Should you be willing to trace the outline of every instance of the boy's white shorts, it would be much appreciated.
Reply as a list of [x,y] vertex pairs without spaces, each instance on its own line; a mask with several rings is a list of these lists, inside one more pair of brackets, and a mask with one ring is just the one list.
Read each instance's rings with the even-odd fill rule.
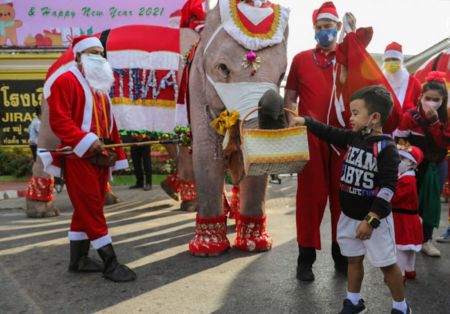
[[381,219],[381,222],[378,228],[374,229],[371,238],[367,240],[361,240],[356,238],[356,230],[361,221],[350,218],[343,213],[341,213],[337,228],[337,240],[341,250],[342,255],[352,257],[366,255],[371,264],[376,267],[384,267],[396,263],[396,250],[394,229],[392,212],[385,218]]

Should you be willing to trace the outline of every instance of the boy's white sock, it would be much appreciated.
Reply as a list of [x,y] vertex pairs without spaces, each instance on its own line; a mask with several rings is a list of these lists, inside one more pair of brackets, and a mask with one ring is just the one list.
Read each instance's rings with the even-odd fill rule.
[[406,314],[407,312],[407,304],[405,298],[404,300],[400,302],[395,302],[397,301],[393,300],[393,309],[396,309],[401,311]]
[[357,305],[359,301],[361,298],[361,297],[360,293],[356,293],[348,292],[347,290],[347,299],[348,299],[355,305]]

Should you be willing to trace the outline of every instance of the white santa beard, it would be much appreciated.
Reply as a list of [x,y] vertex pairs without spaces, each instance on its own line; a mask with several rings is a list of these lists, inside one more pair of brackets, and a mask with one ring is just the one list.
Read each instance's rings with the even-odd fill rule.
[[402,65],[401,67],[397,72],[393,74],[388,72],[385,70],[383,71],[385,75],[386,78],[393,89],[397,90],[401,88],[404,82],[405,78],[409,80],[409,74],[406,69]]
[[87,56],[82,54],[81,57],[81,62],[84,75],[89,85],[93,90],[97,92],[101,92],[105,94],[109,94],[111,88],[114,82],[114,76],[112,68],[108,61],[102,63],[95,61],[90,60]]

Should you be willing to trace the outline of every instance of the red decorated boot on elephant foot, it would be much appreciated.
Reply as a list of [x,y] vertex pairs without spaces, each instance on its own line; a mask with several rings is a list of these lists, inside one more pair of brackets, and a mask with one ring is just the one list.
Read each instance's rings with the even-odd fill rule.
[[180,208],[180,210],[189,212],[193,212],[197,211],[197,195],[195,185],[195,183],[191,181],[181,180],[180,178],[179,183],[180,197],[182,202]]
[[206,218],[196,215],[195,237],[189,242],[189,250],[192,255],[205,257],[208,256],[218,256],[227,251],[230,247],[230,243],[227,237],[226,215],[221,216]]
[[230,209],[228,217],[231,219],[236,219],[239,213],[240,209],[240,188],[236,186],[233,186],[231,190],[232,193],[230,203]]
[[253,217],[245,216],[238,214],[236,221],[236,232],[235,247],[241,250],[245,251],[254,252],[267,251],[271,249],[272,245],[272,240],[271,236],[267,233],[266,226],[266,216],[258,217]]
[[60,215],[60,211],[54,206],[53,202],[54,196],[53,192],[54,186],[54,177],[39,177],[31,176],[27,186],[25,197],[26,197],[26,213],[28,217],[33,218],[44,218],[58,216]]
[[176,201],[179,201],[179,195],[178,197],[179,189],[179,180],[176,173],[175,173],[168,175],[165,180],[161,181],[160,185],[163,190],[173,199]]

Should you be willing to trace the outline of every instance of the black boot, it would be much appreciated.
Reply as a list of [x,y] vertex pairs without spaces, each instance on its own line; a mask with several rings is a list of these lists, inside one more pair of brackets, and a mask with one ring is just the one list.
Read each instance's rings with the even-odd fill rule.
[[88,254],[90,246],[90,240],[81,240],[77,241],[70,241],[70,257],[69,272],[103,272],[103,264],[99,261],[98,261],[89,257],[88,258]]
[[340,273],[346,276],[347,275],[348,265],[347,257],[343,256],[341,253],[340,248],[337,242],[333,242],[332,245],[332,257],[334,261],[335,266],[335,270],[339,273]]
[[98,252],[104,263],[103,277],[107,279],[111,280],[115,282],[123,282],[132,281],[136,279],[136,274],[130,269],[126,266],[119,263],[115,254],[112,244],[108,244],[108,245],[101,247]]
[[315,248],[304,248],[300,246],[299,247],[299,252],[297,270],[297,279],[298,279],[302,281],[313,281],[316,279],[312,270],[312,266],[316,259],[316,252]]

